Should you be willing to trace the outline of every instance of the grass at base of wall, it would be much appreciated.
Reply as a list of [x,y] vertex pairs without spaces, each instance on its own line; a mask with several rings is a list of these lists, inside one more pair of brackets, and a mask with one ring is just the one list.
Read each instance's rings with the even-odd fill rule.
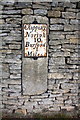
[[38,113],[34,114],[34,115],[30,117],[31,116],[26,117],[28,116],[21,116],[18,114],[12,115],[14,116],[10,115],[6,116],[1,119],[2,120],[80,120],[80,118],[78,117],[73,117],[66,114],[60,113],[53,115],[55,114],[51,115],[44,115]]

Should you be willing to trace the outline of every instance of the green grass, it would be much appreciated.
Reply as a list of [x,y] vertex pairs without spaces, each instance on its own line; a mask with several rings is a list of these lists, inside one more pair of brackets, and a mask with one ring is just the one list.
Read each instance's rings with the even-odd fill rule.
[[56,119],[63,120],[67,120],[71,119],[71,117],[65,114],[63,114],[59,113],[61,114],[50,115],[46,116],[48,115],[43,116],[45,115],[35,114],[33,118],[36,118],[36,120],[52,120]]

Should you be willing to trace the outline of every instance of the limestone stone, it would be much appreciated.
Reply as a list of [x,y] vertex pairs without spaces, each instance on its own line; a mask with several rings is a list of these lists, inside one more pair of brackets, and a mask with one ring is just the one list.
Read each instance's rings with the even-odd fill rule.
[[62,85],[61,83],[61,88],[63,89],[67,88],[65,89],[74,89],[78,86],[76,84],[68,83],[63,83]]
[[17,59],[19,60],[15,59],[4,59],[3,62],[8,63],[21,63],[21,60]]
[[64,77],[65,76],[61,73],[62,74],[58,73],[51,73],[49,74],[48,75],[48,79],[63,79]]
[[2,64],[2,70],[5,72],[9,72],[9,65],[7,64]]
[[2,15],[3,18],[10,18],[8,17],[13,18],[21,18],[21,15],[17,14],[19,15],[14,15],[8,14],[10,15],[6,14],[8,15]]
[[0,10],[4,9],[3,8],[3,5],[0,5]]
[[15,113],[22,115],[26,115],[27,114],[27,110],[25,109],[20,109],[22,108],[15,110]]
[[8,78],[9,78],[10,75],[9,72],[2,72],[2,77],[3,79]]
[[60,107],[56,106],[54,108],[54,106],[51,108],[49,108],[49,111],[56,111],[54,112],[60,111]]
[[12,70],[14,70],[18,69],[17,70],[21,69],[21,64],[14,64],[10,65],[10,70],[14,69]]
[[52,10],[48,11],[48,17],[60,17],[61,16],[61,12],[59,11],[53,11],[55,10],[51,11]]
[[77,13],[76,18],[80,20],[80,13]]
[[76,8],[76,3],[74,3],[74,0],[73,1],[73,3],[69,2],[68,1],[64,2],[64,7],[70,8],[74,8],[72,9]]
[[73,19],[75,20],[71,19],[70,24],[79,24],[79,20]]
[[39,3],[36,2],[36,4],[33,4],[33,8],[36,9],[50,9],[51,8],[50,4],[45,2]]
[[50,25],[50,30],[63,30],[64,29],[63,25],[59,25],[55,24],[56,25]]
[[7,33],[2,33],[1,32],[0,37],[7,36]]
[[79,9],[73,8],[75,9],[71,8],[67,8],[66,11],[69,12],[75,12],[75,13],[79,12]]
[[2,0],[1,3],[1,4],[6,5],[13,5],[15,1],[16,0],[8,0],[10,1],[6,0]]
[[21,45],[9,45],[9,48],[12,49],[20,49],[21,47]]
[[56,57],[52,57],[49,61],[50,64],[60,65],[64,65],[65,63],[65,58],[63,57],[58,57],[60,56]]
[[70,41],[70,43],[77,44],[78,44],[78,43],[80,40],[80,39],[76,38],[71,38]]
[[33,112],[33,108],[35,107],[36,109],[37,103],[38,102],[31,102],[27,101],[29,102],[25,102],[25,106],[27,110],[27,112]]
[[74,39],[79,38],[78,34],[73,34],[75,35],[66,35],[66,39],[69,39],[73,38]]
[[7,10],[2,12],[4,13],[2,14],[10,14],[10,15],[14,14],[18,14],[22,11],[18,10]]
[[73,12],[62,12],[62,17],[64,18],[68,18],[69,20],[69,18],[73,19],[76,18],[76,14]]
[[33,14],[33,10],[29,8],[25,8],[27,9],[22,9],[22,14],[28,15]]
[[47,14],[47,10],[42,9],[44,10],[40,9],[36,9],[35,11],[34,9],[34,14],[37,15],[43,15],[43,16]]
[[53,103],[52,99],[45,98],[47,99],[43,99],[42,101],[44,105],[47,104],[48,105],[49,104],[53,104]]
[[46,17],[38,16],[34,16],[30,15],[29,17],[29,15],[26,15],[22,18],[22,22],[25,23],[32,23],[36,17],[38,23],[44,23],[48,24],[48,18]]
[[20,79],[21,77],[21,75],[19,74],[15,75],[17,74],[10,75],[10,78],[13,79]]
[[2,19],[0,19],[0,24],[4,24],[4,20]]
[[55,18],[51,18],[50,21],[51,24],[60,24],[58,23],[64,24],[68,24],[70,22],[68,20],[64,19]]
[[71,111],[75,109],[75,107],[73,106],[61,106],[61,109],[66,109],[67,111]]
[[64,31],[72,31],[79,30],[79,29],[78,25],[65,25],[64,27]]
[[67,100],[66,99],[65,104],[72,104],[72,100]]
[[53,33],[55,32],[50,32],[49,38],[52,40],[57,39],[61,39],[61,40],[65,38],[65,35],[61,34],[59,36],[56,34]]
[[54,7],[56,8],[52,7],[52,10],[59,11],[64,11],[64,7]]

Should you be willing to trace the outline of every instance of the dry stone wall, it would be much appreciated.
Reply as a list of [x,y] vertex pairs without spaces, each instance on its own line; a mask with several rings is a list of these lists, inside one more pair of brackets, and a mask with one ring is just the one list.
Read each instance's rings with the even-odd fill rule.
[[[2,65],[0,65],[0,70],[2,67],[2,71],[0,77],[2,78],[0,88],[0,103],[2,103],[1,108],[4,114],[5,113],[21,113],[25,115],[29,113],[38,113],[53,112],[57,113],[65,110],[67,112],[78,114],[79,112],[79,96],[80,92],[79,71],[79,64],[80,66],[79,59],[79,53],[80,43],[79,45],[80,38],[79,34],[80,30],[80,2],[41,2],[9,2],[4,1],[6,0],[1,0],[3,1],[0,1],[0,40],[2,44],[2,46],[0,46],[0,50],[2,53],[2,57],[0,58],[2,62]],[[22,20],[25,21],[25,16],[27,16],[27,23],[33,20],[34,16],[36,16],[36,20],[38,17],[38,22],[46,23],[49,25],[48,46],[48,65],[47,86],[47,91],[39,95],[23,95],[23,91],[22,70],[22,58],[23,54],[22,47]]]

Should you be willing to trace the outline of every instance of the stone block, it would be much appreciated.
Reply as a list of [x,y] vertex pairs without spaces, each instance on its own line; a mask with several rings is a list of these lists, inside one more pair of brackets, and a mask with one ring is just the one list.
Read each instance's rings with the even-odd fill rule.
[[54,108],[54,106],[50,108],[49,107],[49,111],[53,112],[52,111],[58,112],[56,111],[60,111],[60,107],[56,105]]
[[27,9],[22,9],[22,14],[29,15],[33,14],[33,10],[29,8],[25,8]]
[[27,112],[33,112],[33,108],[35,107],[36,109],[37,105],[37,102],[31,102],[27,101],[29,102],[25,102],[25,106],[27,110]]
[[59,25],[55,24],[56,25],[50,25],[50,30],[63,30],[64,29],[63,25]]
[[[62,83],[61,86],[62,89],[73,89],[77,88],[77,85],[72,83]],[[67,76],[66,77],[67,79]]]
[[6,33],[0,33],[0,37],[3,37],[9,35]]
[[51,7],[49,3],[47,2],[48,3],[45,2],[39,3],[35,2],[37,3],[33,4],[33,8],[36,9],[48,9],[46,10],[51,9]]
[[10,1],[6,0],[2,0],[1,3],[3,5],[13,5],[15,1],[16,0],[8,0]]
[[71,8],[66,8],[66,12],[75,12],[75,13],[79,12],[79,9],[73,8],[75,9]]
[[52,7],[52,10],[57,11],[64,11],[64,7]]
[[67,106],[61,106],[61,110],[62,109],[69,111],[73,111],[75,108],[75,106],[69,106],[71,105]]
[[0,10],[4,9],[3,8],[3,5],[0,5]]
[[77,13],[76,18],[80,20],[80,13]]
[[3,19],[0,19],[0,24],[4,24],[5,23]]
[[72,104],[72,100],[70,98],[69,100],[65,100],[65,104]]
[[19,60],[13,59],[7,59],[7,58],[3,60],[3,62],[8,63],[21,63],[21,60],[17,59]]
[[61,34],[57,35],[58,34],[54,34],[54,32],[50,32],[49,37],[52,41],[53,40],[58,39],[56,40],[62,39],[60,40],[65,39],[65,35]]
[[38,16],[26,15],[22,18],[22,22],[25,23],[32,23],[36,17],[38,23],[43,23],[46,24],[44,23],[49,24],[48,22],[48,18],[46,17]]
[[21,109],[16,109],[15,112],[16,114],[20,114],[20,117],[22,115],[26,115],[27,113],[27,109],[23,109],[19,108]]
[[52,73],[48,74],[48,79],[64,79],[64,77],[63,73]]
[[65,25],[64,27],[64,31],[72,31],[79,30],[79,29],[78,25]]
[[50,20],[50,24],[68,24],[69,22],[69,21],[65,19],[55,18],[51,18]]
[[54,98],[53,101],[50,97],[49,100],[47,97],[46,99],[42,99],[42,101],[44,105],[53,104],[53,102]]
[[7,64],[2,64],[2,70],[5,72],[9,72],[9,65]]
[[3,14],[7,15],[8,13],[8,15],[19,14],[21,13],[21,10],[5,10],[7,11],[3,11]]
[[79,37],[77,34],[72,34],[74,35],[66,35],[66,39],[71,39],[71,38],[75,39]]
[[70,24],[75,24],[73,25],[77,24],[80,24],[79,21],[80,20],[75,19],[71,19],[70,22]]
[[19,69],[21,68],[17,69],[17,66],[16,69],[12,68],[14,69],[10,69],[10,73],[13,74],[18,74],[19,73],[20,74],[21,73],[21,69]]
[[76,18],[76,14],[73,12],[62,12],[62,17],[65,18],[72,19]]
[[20,70],[21,68],[21,64],[14,64],[10,65],[10,70]]
[[11,74],[10,77],[12,79],[20,79],[21,78],[21,74],[16,74],[18,75],[14,74]]
[[75,4],[74,0],[73,0],[73,4],[72,2],[69,2],[66,0],[66,2],[64,2],[64,7],[71,8],[76,8],[76,2]]
[[21,49],[21,45],[9,45],[9,48],[12,49],[18,49],[16,50]]
[[9,78],[10,75],[9,72],[4,72],[3,70],[2,74],[2,78],[4,78],[2,79]]
[[62,55],[62,57],[53,57],[49,59],[49,63],[51,64],[58,65],[65,65],[65,59]]
[[70,38],[70,43],[77,44],[79,43],[80,39],[78,38]]
[[52,1],[51,6],[54,7],[58,6],[58,1]]
[[43,16],[47,14],[47,10],[42,9],[44,10],[40,9],[36,9],[35,11],[34,9],[34,14],[37,15],[42,15]]
[[59,17],[61,16],[61,12],[59,11],[54,11],[50,10],[49,12],[48,10],[48,17],[56,17],[54,18]]

